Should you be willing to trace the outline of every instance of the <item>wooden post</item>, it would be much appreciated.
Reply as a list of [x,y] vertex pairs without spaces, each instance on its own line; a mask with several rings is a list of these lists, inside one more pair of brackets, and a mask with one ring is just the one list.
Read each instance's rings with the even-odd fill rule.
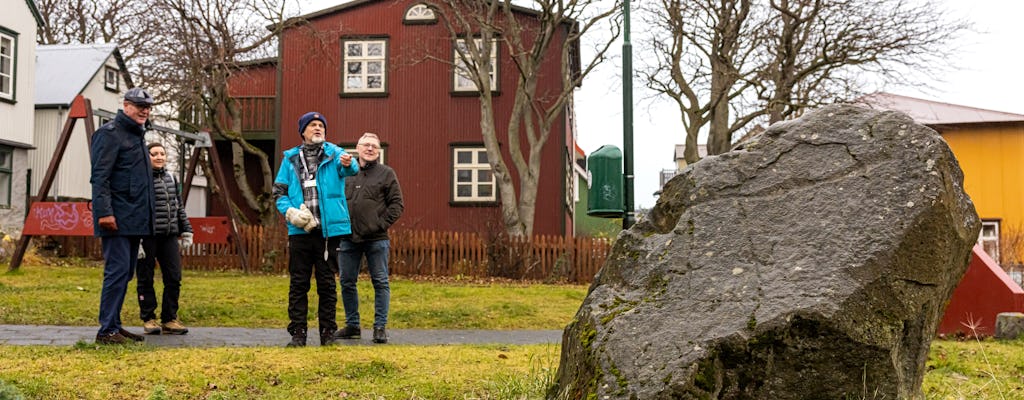
[[[65,123],[37,195],[30,199],[29,207],[26,211],[26,219],[33,203],[45,200],[49,192],[77,120],[84,117],[86,123],[88,146],[91,150],[91,138],[93,127],[91,102],[79,94],[73,101],[67,119]],[[9,271],[17,270],[20,266],[32,236],[22,233],[9,265]]]
[[231,236],[237,247],[243,271],[250,273],[247,253],[238,233],[236,227],[236,223],[237,219],[229,197],[226,186],[226,180],[216,150],[216,144],[214,143],[207,149],[207,153],[210,158],[214,173],[221,190],[221,198],[229,214]]
[[202,148],[198,146],[195,146],[187,165],[185,181],[183,182],[182,201],[184,207],[187,203],[192,182],[193,181],[198,160],[201,155]]

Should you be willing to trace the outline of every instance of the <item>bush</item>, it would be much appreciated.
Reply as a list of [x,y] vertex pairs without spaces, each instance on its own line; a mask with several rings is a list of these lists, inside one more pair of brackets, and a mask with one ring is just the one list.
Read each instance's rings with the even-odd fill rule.
[[2,380],[0,380],[0,400],[23,400],[24,396],[17,387]]

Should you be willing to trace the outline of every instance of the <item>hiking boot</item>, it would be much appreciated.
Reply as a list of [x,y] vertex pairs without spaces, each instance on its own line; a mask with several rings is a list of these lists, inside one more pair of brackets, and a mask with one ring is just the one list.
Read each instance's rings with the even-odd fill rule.
[[336,339],[361,339],[361,330],[359,326],[346,325],[344,328],[338,331],[335,336]]
[[307,331],[304,329],[298,329],[289,332],[292,338],[290,342],[285,347],[305,347],[307,340]]
[[336,331],[332,329],[327,330],[322,328],[320,331],[320,340],[321,346],[328,346],[336,344],[336,339],[335,337]]
[[188,329],[183,325],[176,319],[162,324],[162,329],[164,334],[168,334],[183,335],[188,333]]
[[373,342],[383,344],[388,342],[388,338],[384,327],[374,327],[373,332]]
[[145,334],[153,334],[157,335],[161,334],[161,328],[159,323],[154,319],[149,320],[145,321],[143,326]]
[[133,342],[124,336],[119,333],[121,332],[114,332],[116,333],[105,335],[101,334],[97,334],[95,341],[96,344],[102,344],[106,345],[111,344],[125,344]]
[[145,340],[144,336],[132,333],[122,328],[120,328],[118,333],[122,336],[132,341],[137,342],[142,342]]

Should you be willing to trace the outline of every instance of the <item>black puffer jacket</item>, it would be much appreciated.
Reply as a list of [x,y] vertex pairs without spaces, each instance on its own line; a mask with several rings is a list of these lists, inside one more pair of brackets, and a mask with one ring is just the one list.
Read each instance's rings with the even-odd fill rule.
[[401,190],[395,172],[388,166],[379,164],[375,161],[361,166],[357,175],[346,178],[345,192],[352,223],[352,233],[351,240],[355,243],[388,239],[387,231],[399,218],[404,210],[404,205]]
[[154,234],[159,235],[177,236],[184,232],[194,232],[188,219],[181,201],[177,183],[165,169],[153,169],[153,177],[155,193],[155,207]]

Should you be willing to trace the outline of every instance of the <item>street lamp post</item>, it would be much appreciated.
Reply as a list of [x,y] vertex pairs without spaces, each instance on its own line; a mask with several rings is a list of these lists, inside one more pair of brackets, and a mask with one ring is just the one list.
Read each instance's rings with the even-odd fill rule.
[[632,87],[632,47],[630,41],[630,0],[623,0],[624,35],[623,48],[623,137],[624,149],[623,153],[624,202],[623,229],[628,229],[635,223],[634,200],[633,149],[633,110]]

